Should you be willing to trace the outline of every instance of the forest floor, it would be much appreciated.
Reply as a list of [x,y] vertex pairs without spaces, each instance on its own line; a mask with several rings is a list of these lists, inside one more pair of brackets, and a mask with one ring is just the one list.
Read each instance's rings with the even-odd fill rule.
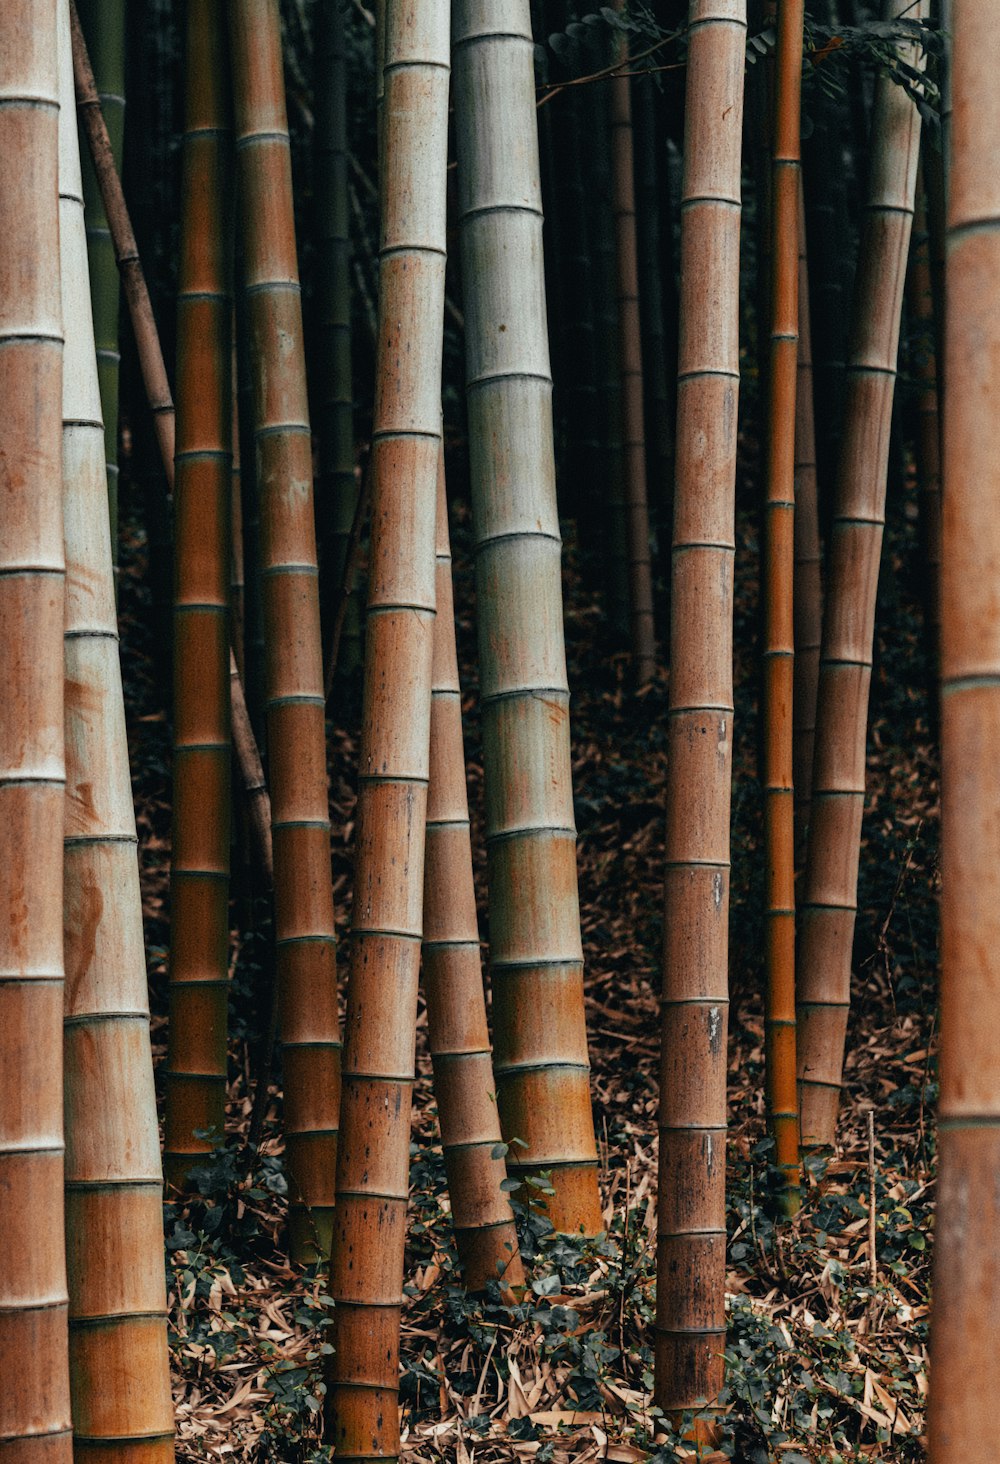
[[[756,523],[749,507],[741,511],[738,554],[737,709],[732,892],[727,1386],[723,1438],[711,1459],[750,1464],[922,1459],[934,1171],[935,1021],[938,774],[925,690],[915,526],[905,495],[892,522],[882,587],[851,1026],[838,1152],[808,1174],[803,1208],[795,1221],[774,1222],[763,1101],[761,798],[756,769]],[[567,557],[567,624],[587,1005],[607,1235],[596,1241],[526,1238],[532,1289],[517,1308],[465,1299],[458,1279],[421,1009],[401,1389],[406,1458],[411,1461],[670,1461],[687,1455],[650,1407],[655,1236],[658,999],[666,732],[665,679],[639,697],[629,689],[627,657],[609,652],[603,617],[570,542]],[[265,987],[266,939],[234,940],[230,1101],[227,1145],[205,1168],[198,1198],[166,1206],[168,1272],[179,1460],[320,1461],[321,1377],[329,1313],[323,1273],[292,1268],[283,1249],[284,1195],[276,1086],[261,1156],[245,1149],[251,1096],[248,1076]],[[165,1057],[167,902],[170,827],[169,738],[164,689],[170,683],[150,605],[142,534],[130,520],[122,578],[123,642],[149,951],[154,1053]],[[331,735],[333,861],[343,973],[347,966],[357,701],[348,695],[336,710]],[[465,514],[455,509],[455,553],[474,839],[481,852],[482,778],[476,718],[472,588]],[[246,902],[234,901],[234,925],[245,924]]]

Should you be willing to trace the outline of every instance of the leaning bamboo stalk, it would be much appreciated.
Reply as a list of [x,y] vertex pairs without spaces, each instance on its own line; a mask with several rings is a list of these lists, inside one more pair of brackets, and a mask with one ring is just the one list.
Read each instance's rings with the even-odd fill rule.
[[528,1148],[507,1156],[512,1177],[552,1176],[547,1215],[557,1230],[597,1233],[602,1227],[587,1053],[560,569],[561,549],[555,491],[531,33],[527,0],[497,0],[488,9],[472,0],[456,0],[454,63],[463,277],[466,281],[466,366],[476,567],[490,900],[490,944],[498,1101],[504,1136],[523,1140]]
[[70,1368],[76,1449],[124,1459],[172,1460],[173,1428],[162,1255],[162,1176],[150,1040],[141,898],[118,642],[99,387],[90,300],[68,7],[60,7],[60,243],[65,346],[63,385],[63,505],[66,558],[65,671],[66,762],[64,940],[67,979],[65,1006],[66,1241],[70,1307]]
[[398,1367],[423,894],[435,592],[435,531],[445,270],[449,13],[448,0],[388,0],[385,13],[379,324],[372,452],[373,505],[350,976],[345,1034],[342,1129],[329,1285],[336,1304],[328,1396],[328,1435],[339,1459],[399,1458]]
[[4,1250],[0,1273],[0,1451],[5,1459],[68,1464],[72,1458],[67,1341],[67,1295],[64,1239],[62,1054],[64,733],[62,651],[64,596],[61,467],[62,328],[59,269],[57,0],[14,0],[0,9],[0,202],[6,215],[0,242],[0,672],[4,693],[0,703],[0,1075],[0,1228]]
[[[883,75],[878,81],[873,118],[869,181],[845,386],[845,411],[834,504],[819,680],[810,830],[803,888],[798,959],[798,1015],[801,1142],[805,1148],[831,1147],[835,1140],[849,1002],[865,780],[867,719],[878,577],[884,522],[888,455],[905,270],[912,220],[921,121],[916,107],[900,86]],[[885,0],[886,19],[903,13],[914,20],[926,14],[926,0]],[[906,60],[917,63],[916,46],[905,47]]]
[[436,614],[434,626],[422,951],[429,1045],[456,1241],[467,1290],[481,1291],[491,1279],[511,1288],[524,1281],[510,1199],[500,1186],[507,1176],[502,1151],[482,975],[471,844],[454,611],[447,499],[442,451],[438,478],[436,525]]
[[691,0],[681,224],[681,304],[672,579],[661,1080],[655,1391],[657,1405],[672,1413],[711,1406],[721,1386],[724,1336],[726,1087],[728,1012],[728,928],[733,697],[732,656],[739,331],[740,166],[746,21],[746,0]]
[[[625,72],[610,78],[610,110],[612,158],[612,202],[616,248],[618,358],[621,380],[623,465],[625,480],[629,569],[629,611],[633,672],[639,687],[649,683],[655,672],[655,635],[650,534],[647,492],[643,362],[640,320],[632,118],[631,79]],[[616,49],[617,60],[625,60],[626,48],[622,39]],[[618,0],[619,11],[625,0]]]
[[1000,1290],[996,1240],[1000,1219],[1000,1073],[995,1015],[1000,1007],[1000,864],[997,857],[997,809],[1000,804],[1000,620],[996,612],[1000,566],[1000,176],[995,165],[1000,143],[1000,110],[996,79],[1000,65],[1000,4],[953,0],[953,113],[948,215],[942,630],[942,949],[939,1149],[929,1434],[932,1464],[968,1464],[993,1457],[998,1373],[995,1342]]
[[169,1044],[166,1071],[164,1157],[165,1182],[183,1189],[193,1168],[224,1136],[228,1048],[230,797],[230,692],[229,688],[232,458],[232,302],[229,275],[232,131],[223,0],[209,0],[187,9],[186,92],[180,258],[178,278],[177,383],[174,513],[174,714]]
[[266,653],[266,697],[275,879],[275,917],[285,1102],[285,1128],[290,1186],[290,1251],[297,1261],[328,1252],[333,1219],[341,1054],[336,982],[336,945],[330,859],[323,682],[309,425],[278,0],[233,0],[229,7],[236,118],[238,177],[253,382],[253,404],[261,530],[261,571]]
[[914,338],[912,345],[912,369],[918,383],[917,410],[918,417],[917,448],[921,540],[924,572],[922,579],[926,641],[931,671],[932,698],[936,701],[941,627],[941,430],[937,368],[935,316],[931,272],[928,214],[922,177],[918,174],[916,203],[907,286],[908,304]]
[[764,594],[763,762],[766,895],[765,976],[766,1108],[782,1185],[782,1204],[788,1214],[797,1209],[799,1188],[799,1133],[796,1078],[795,975],[795,896],[793,739],[796,402],[798,373],[800,164],[799,141],[804,0],[778,0],[770,192],[770,355],[763,580]]

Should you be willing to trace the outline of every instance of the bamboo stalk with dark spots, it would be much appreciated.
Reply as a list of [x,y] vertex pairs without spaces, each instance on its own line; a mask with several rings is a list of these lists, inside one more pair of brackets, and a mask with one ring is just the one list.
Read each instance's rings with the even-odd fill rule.
[[681,224],[681,298],[672,583],[661,1073],[655,1384],[656,1403],[669,1414],[711,1408],[722,1384],[724,1339],[726,1090],[728,1011],[728,934],[733,696],[733,595],[739,336],[740,172],[746,32],[746,0],[691,0]]
[[423,897],[435,591],[435,531],[445,276],[449,17],[448,0],[386,0],[382,116],[379,324],[371,470],[373,494],[351,952],[344,1053],[342,1121],[330,1279],[335,1312],[327,1397],[327,1436],[340,1460],[399,1459],[399,1349]]
[[66,757],[64,939],[66,970],[64,1065],[66,1236],[70,1328],[69,1357],[75,1450],[127,1461],[173,1460],[173,1414],[167,1345],[166,1297],[162,1259],[162,1176],[150,1040],[141,896],[119,655],[100,398],[87,269],[87,254],[68,9],[60,8],[60,244],[65,347],[63,383],[63,508],[66,560],[65,666],[65,735]]
[[224,1137],[228,1054],[230,814],[230,614],[232,458],[232,302],[229,276],[232,124],[223,0],[207,0],[187,8],[186,92],[180,258],[178,275],[177,390],[174,506],[174,587],[173,815],[171,877],[170,1005],[164,1136],[164,1171],[167,1184],[183,1190],[193,1169]]
[[[844,419],[833,512],[818,691],[811,815],[801,908],[797,972],[801,1143],[805,1149],[831,1148],[835,1139],[849,1004],[865,779],[867,722],[878,576],[884,523],[887,469],[903,288],[912,220],[920,131],[920,113],[905,91],[886,75],[877,84],[870,153],[870,173],[851,327]],[[926,0],[885,0],[884,19],[904,13],[916,20],[926,14]],[[917,46],[907,43],[903,59],[915,65]]]
[[0,240],[0,670],[4,692],[0,702],[0,1140],[0,1226],[4,1250],[0,1283],[0,1455],[9,1460],[69,1464],[72,1459],[63,1184],[63,821],[65,796],[63,658],[64,576],[61,464],[62,319],[59,268],[57,14],[62,0],[13,0],[0,9],[0,202],[6,218]]
[[490,939],[496,1074],[502,1131],[528,1146],[507,1156],[511,1176],[531,1180],[544,1170],[552,1176],[546,1214],[558,1231],[594,1233],[602,1229],[586,1037],[560,565],[561,549],[554,477],[549,358],[546,331],[532,46],[527,0],[458,0],[455,6],[454,67],[461,249],[466,292],[466,370],[477,591],[490,901]]

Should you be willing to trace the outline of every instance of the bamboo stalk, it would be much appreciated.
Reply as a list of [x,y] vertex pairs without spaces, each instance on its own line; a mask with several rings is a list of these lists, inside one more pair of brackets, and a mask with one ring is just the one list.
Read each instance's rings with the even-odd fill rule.
[[231,487],[231,553],[229,595],[232,650],[238,677],[242,685],[245,681],[246,633],[246,557],[243,532],[243,481],[240,445],[239,396],[237,388],[238,369],[235,310],[231,327],[233,348],[231,369],[232,399],[231,440],[232,448]]
[[724,1337],[726,1080],[728,1015],[728,927],[733,696],[732,681],[733,589],[739,340],[740,167],[746,15],[745,0],[691,0],[681,223],[681,304],[672,578],[661,1081],[655,1388],[657,1405],[672,1413],[711,1406],[721,1386]]
[[228,1054],[230,815],[230,613],[232,460],[232,304],[229,274],[232,128],[223,0],[211,0],[187,9],[185,134],[180,263],[178,280],[177,393],[174,512],[174,717],[169,1048],[166,1066],[164,1172],[167,1184],[184,1189],[192,1168],[224,1138]]
[[917,411],[918,415],[917,447],[921,541],[923,560],[922,586],[932,705],[936,702],[941,634],[941,430],[937,374],[936,335],[926,200],[922,178],[918,172],[916,202],[907,285],[907,297],[913,332],[913,372],[918,383]]
[[767,918],[765,946],[766,1104],[776,1163],[782,1177],[781,1203],[786,1214],[794,1213],[799,1204],[799,1132],[796,1081],[795,974],[795,897],[793,735],[796,405],[798,372],[800,164],[799,147],[802,52],[804,17],[803,0],[778,0],[770,193],[770,355],[763,580],[764,594],[763,700],[764,742],[764,820]]
[[[810,831],[804,879],[798,955],[798,1016],[801,1143],[807,1149],[834,1145],[848,1013],[865,779],[865,752],[877,584],[883,532],[889,443],[905,268],[911,230],[920,130],[919,112],[902,88],[883,75],[877,84],[863,237],[852,318],[845,392],[845,411],[834,504],[819,680]],[[926,13],[926,0],[886,0],[883,15],[919,18]],[[915,65],[917,47],[907,45],[905,59]]]
[[63,384],[63,506],[66,556],[65,705],[66,764],[64,938],[66,968],[65,1019],[66,1230],[73,1424],[76,1448],[126,1460],[173,1460],[173,1427],[162,1259],[162,1179],[150,1040],[141,899],[118,643],[100,397],[90,300],[68,7],[60,7],[60,244],[66,345]]
[[661,173],[663,166],[656,85],[654,77],[640,78],[633,93],[637,147],[636,190],[637,216],[637,253],[647,427],[647,472],[654,489],[649,511],[654,523],[667,520],[665,511],[672,489],[674,384],[671,378],[666,328],[666,308],[672,285],[665,277],[672,251],[665,245],[673,226],[662,202]]
[[447,0],[386,0],[384,42],[379,323],[372,457],[373,504],[350,975],[345,1033],[342,1141],[329,1287],[336,1304],[327,1400],[329,1438],[340,1460],[399,1458],[398,1368],[424,872],[435,588],[435,529],[445,277],[449,11]]
[[278,6],[276,0],[232,0],[229,9],[235,101],[239,192],[246,278],[261,534],[261,570],[266,652],[266,695],[273,823],[276,940],[284,1080],[285,1126],[290,1188],[290,1251],[296,1261],[328,1252],[333,1219],[341,1054],[336,984],[336,946],[330,860],[323,684],[309,426]]
[[502,1132],[528,1145],[507,1163],[513,1178],[551,1174],[547,1216],[558,1231],[602,1230],[585,1024],[560,570],[561,549],[555,492],[532,51],[527,0],[495,0],[488,8],[474,0],[455,0],[454,58],[462,273],[466,282],[466,366],[476,567],[490,900],[490,930],[496,1075]]
[[938,1189],[934,1269],[934,1318],[929,1429],[932,1464],[967,1464],[990,1457],[995,1430],[997,1357],[994,1341],[1000,1298],[996,1242],[1000,1213],[996,1176],[1000,1162],[1000,1096],[995,1015],[1000,1004],[1000,903],[996,813],[1000,796],[1000,764],[995,753],[1000,732],[1000,628],[996,599],[1000,560],[1000,181],[995,164],[1000,142],[1000,110],[996,79],[1000,58],[1000,5],[953,0],[953,108],[948,220],[942,619],[942,955]]
[[62,940],[64,763],[62,636],[64,595],[61,471],[62,329],[59,270],[57,0],[13,0],[0,9],[0,199],[6,218],[0,241],[0,516],[0,721],[0,1074],[0,1225],[4,1250],[0,1281],[0,1453],[11,1460],[68,1464],[72,1458],[67,1339],[67,1287],[64,1243],[62,1025],[64,973]]
[[524,1283],[511,1204],[501,1186],[506,1176],[501,1141],[481,967],[466,780],[459,674],[456,644],[447,498],[442,450],[438,478],[436,524],[436,615],[434,625],[422,954],[430,1052],[457,1247],[467,1290],[480,1291],[491,1281],[501,1280],[507,1290]]

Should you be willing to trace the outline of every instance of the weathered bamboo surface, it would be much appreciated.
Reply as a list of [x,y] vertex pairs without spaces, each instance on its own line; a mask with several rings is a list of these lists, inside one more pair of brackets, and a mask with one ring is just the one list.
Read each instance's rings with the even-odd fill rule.
[[912,332],[912,371],[918,383],[917,411],[918,415],[917,456],[921,547],[923,555],[923,593],[926,639],[934,683],[938,679],[941,630],[941,420],[937,371],[936,333],[927,206],[923,180],[918,172],[916,200],[907,287],[907,299]]
[[1000,579],[1000,267],[1000,95],[996,83],[1000,61],[1000,5],[953,0],[953,115],[948,220],[942,618],[942,952],[939,1147],[930,1413],[930,1456],[934,1464],[986,1464],[996,1450],[997,1318],[1000,1313],[1000,1199],[996,1179],[1000,1162],[1000,1075],[995,1014],[1000,1003],[1000,901],[997,818],[1000,794],[1000,617],[997,596]]
[[342,1124],[330,1280],[336,1307],[327,1399],[329,1438],[340,1460],[398,1458],[400,1447],[397,1396],[417,998],[422,921],[435,597],[435,541],[445,267],[449,49],[448,0],[388,0],[385,11],[381,160],[380,290],[371,468],[373,497],[350,976],[345,1033]]
[[710,1406],[721,1386],[724,1337],[726,1083],[728,1015],[728,931],[733,695],[732,673],[739,328],[740,169],[746,29],[746,0],[691,0],[681,224],[681,301],[672,579],[660,1124],[655,1393],[660,1408],[673,1412]]
[[[836,483],[818,689],[811,813],[800,920],[798,960],[798,1053],[801,1141],[806,1149],[834,1145],[849,1004],[865,779],[865,754],[876,597],[884,522],[887,468],[903,289],[913,212],[920,132],[919,111],[900,86],[881,76],[876,91],[868,185],[845,386],[845,413]],[[926,14],[925,1],[886,0],[885,18],[903,13],[915,20]],[[906,60],[917,63],[916,47],[906,46]]]
[[149,1027],[139,873],[119,657],[101,412],[91,308],[68,10],[60,11],[60,244],[65,345],[63,381],[63,505],[66,563],[65,660],[65,734],[66,744],[64,943],[66,968],[64,1066],[66,1229],[73,1426],[77,1449],[142,1464],[173,1459],[173,1417],[167,1348],[166,1299],[162,1257],[162,1182]]
[[558,1230],[596,1232],[602,1229],[585,1023],[560,569],[561,549],[554,479],[550,378],[542,256],[542,224],[528,0],[458,0],[454,10],[454,65],[463,278],[476,283],[466,298],[466,364],[476,565],[490,898],[490,945],[498,1100],[503,1133],[528,1145],[507,1155],[512,1177],[551,1173],[547,1215]]
[[0,663],[0,963],[0,1233],[0,1456],[28,1464],[69,1464],[72,1457],[67,1336],[67,1290],[64,1240],[62,1022],[64,964],[62,931],[64,782],[63,671],[64,561],[62,521],[61,437],[62,319],[59,270],[57,0],[12,0],[0,9],[0,201],[5,221],[0,237]]
[[330,858],[323,681],[309,424],[278,0],[232,0],[229,6],[241,219],[252,369],[257,488],[260,500],[262,597],[266,647],[266,694],[273,828],[276,936],[284,1081],[284,1113],[290,1187],[290,1247],[300,1261],[328,1252],[333,1221],[341,1056],[336,984],[336,948]]
[[230,757],[230,605],[232,462],[232,304],[229,271],[231,216],[232,122],[223,0],[211,0],[187,8],[186,93],[178,302],[174,533],[174,712],[169,1041],[166,1074],[164,1169],[166,1183],[184,1188],[193,1165],[223,1139],[225,1122],[229,967]]

